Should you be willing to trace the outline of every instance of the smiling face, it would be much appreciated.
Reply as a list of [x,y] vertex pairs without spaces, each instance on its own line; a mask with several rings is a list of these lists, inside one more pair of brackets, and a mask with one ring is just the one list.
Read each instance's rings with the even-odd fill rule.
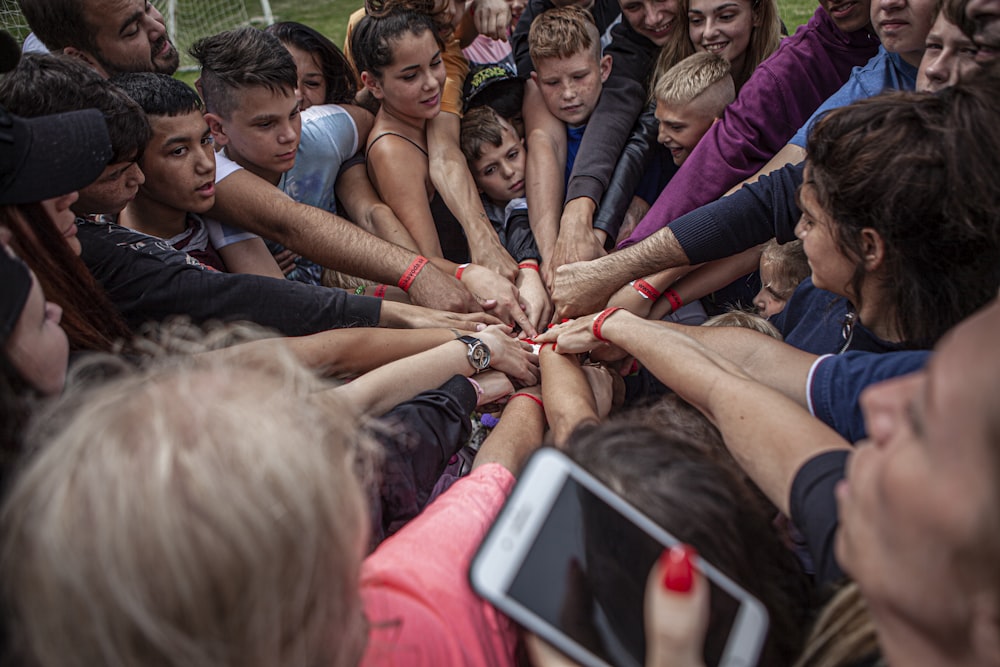
[[88,54],[104,72],[108,76],[128,72],[152,72],[173,74],[179,65],[179,54],[167,35],[163,15],[147,0],[86,0],[84,8],[85,21],[94,33],[95,52]]
[[658,142],[670,152],[676,165],[681,166],[707,131],[709,130],[716,119],[715,115],[705,112],[695,99],[685,104],[667,104],[658,100],[656,105],[655,116],[658,122]]
[[149,116],[153,137],[147,147],[142,162],[142,168],[146,176],[146,182],[140,189],[139,197],[156,203],[179,212],[205,213],[214,205],[215,199],[214,179],[215,175],[215,156],[210,131],[201,111],[194,110],[178,116]]
[[[68,360],[69,345],[66,334],[59,325],[63,310],[55,303],[47,302],[36,277],[32,274],[32,286],[15,327],[4,345],[4,353],[21,377],[43,395],[52,396],[61,392],[65,382]],[[1,247],[0,252],[7,252]]]
[[972,40],[963,33],[959,27],[947,20],[943,13],[939,14],[925,42],[925,51],[918,70],[917,90],[923,92],[935,92],[955,84],[962,78],[978,68],[976,61],[977,49]]
[[440,47],[431,31],[425,30],[418,34],[407,32],[390,42],[394,59],[384,70],[380,79],[368,71],[362,72],[362,82],[382,104],[381,113],[386,113],[401,119],[410,124],[421,126],[428,120],[437,116],[440,111],[441,97],[446,75]]
[[705,51],[719,55],[730,62],[734,71],[738,71],[743,65],[756,19],[748,1],[744,0],[691,0],[688,18],[690,39],[696,51]]
[[522,141],[515,134],[509,124],[501,121],[503,128],[501,135],[502,139],[501,146],[496,146],[484,141],[480,148],[480,157],[469,164],[477,185],[483,193],[497,204],[504,205],[512,199],[525,196],[524,174],[526,158]]
[[676,23],[677,14],[679,10],[677,0],[620,0],[622,16],[634,30],[648,39],[658,46],[662,46],[666,44]]
[[934,20],[935,0],[872,0],[871,11],[871,22],[884,48],[891,53],[899,53],[903,60],[914,66],[919,65],[927,35]]
[[588,49],[564,58],[540,58],[535,64],[536,70],[531,75],[538,86],[546,106],[550,113],[568,125],[577,126],[587,122],[599,100],[603,85],[611,71],[611,56],[604,56],[599,59]]
[[820,4],[828,13],[838,28],[844,32],[853,32],[869,26],[870,20],[869,10],[871,0],[820,0]]
[[[995,333],[1000,323],[1000,305],[995,302],[943,338],[925,370],[867,388],[860,399],[869,438],[859,444],[847,464],[847,479],[836,488],[840,522],[835,545],[837,561],[859,585],[876,622],[890,614],[931,643],[969,641],[974,595],[995,597],[995,557],[997,526],[996,400],[1000,370]],[[880,633],[880,643],[893,637]]]
[[327,85],[317,54],[306,51],[291,44],[283,44],[295,60],[297,71],[297,90],[299,97],[300,110],[304,110],[314,105],[320,105],[326,103]]
[[294,166],[301,128],[298,101],[292,89],[271,90],[261,85],[232,91],[237,100],[233,111],[228,118],[212,113],[204,115],[211,128],[215,142],[225,148],[227,156],[246,169],[273,184],[277,184],[283,174]]

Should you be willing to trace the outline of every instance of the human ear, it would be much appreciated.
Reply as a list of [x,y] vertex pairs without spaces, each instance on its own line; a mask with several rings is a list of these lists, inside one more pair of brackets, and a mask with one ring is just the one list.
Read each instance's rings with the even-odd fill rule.
[[369,90],[373,97],[380,100],[384,99],[384,94],[379,81],[378,78],[366,70],[366,71],[361,72],[361,80],[366,89]]
[[214,142],[220,146],[224,146],[228,144],[228,137],[225,132],[222,117],[214,113],[206,112],[203,117],[207,123],[212,134]]
[[884,240],[878,232],[872,228],[862,228],[861,236],[862,261],[867,272],[872,272],[878,269],[882,264],[885,258],[885,244]]
[[611,73],[612,67],[612,56],[609,54],[602,56],[600,63],[601,81],[605,83]]
[[67,46],[61,51],[66,55],[81,61],[89,67],[97,72],[105,79],[111,78],[109,73],[105,71],[101,65],[87,52],[75,47]]

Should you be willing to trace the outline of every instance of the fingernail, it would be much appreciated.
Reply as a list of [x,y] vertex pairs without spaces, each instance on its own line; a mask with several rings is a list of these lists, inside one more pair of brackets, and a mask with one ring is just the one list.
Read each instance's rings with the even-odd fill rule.
[[694,580],[694,570],[691,558],[696,552],[692,547],[685,545],[677,545],[664,551],[660,558],[661,565],[664,571],[662,586],[667,590],[680,593],[688,593],[692,588]]
[[478,331],[486,330],[484,329],[488,326],[482,323],[477,323],[476,328],[477,332]]
[[567,318],[563,318],[560,323],[565,323],[569,321],[569,319]]
[[547,326],[548,329],[554,328],[556,325],[553,323],[549,323]]

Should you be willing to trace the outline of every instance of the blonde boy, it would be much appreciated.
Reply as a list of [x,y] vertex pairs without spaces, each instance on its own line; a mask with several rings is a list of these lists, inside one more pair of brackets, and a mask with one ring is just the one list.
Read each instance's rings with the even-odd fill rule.
[[529,51],[535,70],[530,74],[541,93],[544,103],[551,114],[566,124],[568,137],[566,175],[568,179],[585,127],[599,100],[604,82],[610,74],[612,65],[611,56],[601,54],[600,36],[592,15],[575,5],[543,11],[532,23],[528,36]]
[[676,165],[681,166],[699,141],[735,98],[735,87],[730,72],[730,63],[720,56],[702,51],[688,57],[665,72],[656,83],[653,91],[656,102],[655,116],[659,124],[658,140],[671,154]]

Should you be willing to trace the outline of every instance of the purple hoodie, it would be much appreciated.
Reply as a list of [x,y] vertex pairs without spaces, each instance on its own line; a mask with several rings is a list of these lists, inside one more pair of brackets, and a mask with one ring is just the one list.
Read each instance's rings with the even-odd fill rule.
[[719,198],[732,187],[755,173],[782,148],[825,100],[839,90],[848,79],[854,67],[864,65],[878,50],[879,40],[866,29],[850,33],[841,32],[823,8],[818,7],[812,18],[792,36],[783,40],[777,51],[761,63],[741,89],[737,98],[726,110],[721,120],[712,126],[662,192],[632,234],[621,246],[634,244],[682,215]]

